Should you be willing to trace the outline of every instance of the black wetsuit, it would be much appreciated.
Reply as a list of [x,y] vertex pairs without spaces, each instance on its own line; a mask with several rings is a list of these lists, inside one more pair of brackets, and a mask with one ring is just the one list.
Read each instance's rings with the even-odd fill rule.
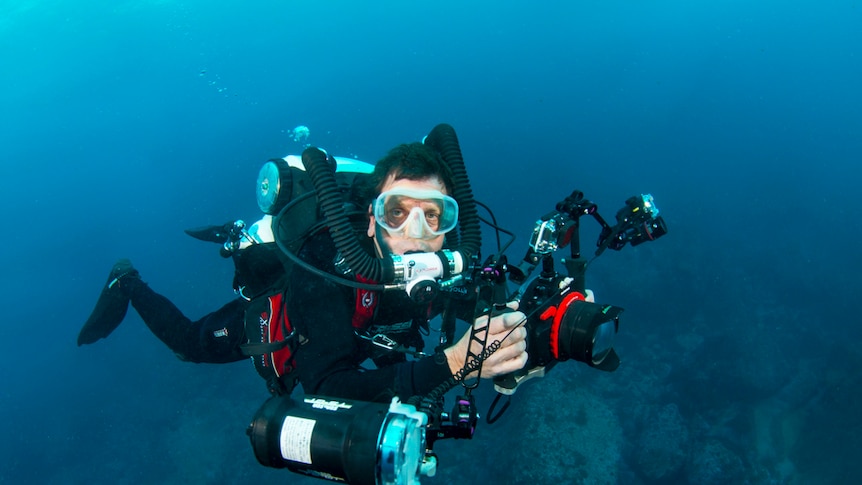
[[[355,290],[297,267],[292,271],[287,284],[287,311],[291,325],[298,330],[301,343],[295,351],[296,370],[282,379],[292,381],[297,377],[306,393],[351,399],[386,402],[395,394],[403,398],[424,394],[451,378],[451,372],[442,352],[417,359],[409,359],[402,353],[382,349],[357,336],[353,323],[356,300]],[[153,333],[182,359],[194,362],[223,363],[246,359],[239,347],[247,341],[244,324],[244,313],[250,302],[239,298],[195,322],[187,318],[168,300],[138,280],[131,293],[131,302]],[[438,297],[432,305],[416,305],[402,290],[377,293],[380,298],[368,329],[369,334],[381,333],[406,346],[421,347],[420,328],[428,325],[428,319],[442,310],[444,297]],[[333,273],[336,250],[330,237],[325,233],[310,239],[300,252],[300,257],[325,271]],[[369,357],[378,365],[373,369],[365,369],[360,365]],[[460,304],[462,317],[472,312],[472,304]],[[285,389],[292,389],[292,384],[286,383]]]
[[[356,336],[352,321],[356,300],[355,290],[304,270],[298,269],[292,272],[288,286],[288,314],[292,324],[305,339],[296,352],[297,375],[306,393],[374,401],[389,401],[394,394],[404,398],[427,393],[453,376],[442,352],[410,361],[402,353],[383,350]],[[377,294],[380,298],[367,334],[382,333],[403,345],[422,348],[420,328],[427,327],[428,319],[442,310],[443,297],[439,297],[432,306],[415,304],[402,289]],[[336,250],[327,234],[310,240],[300,253],[301,258],[332,273]],[[375,369],[365,370],[359,364],[371,357],[377,365]]]

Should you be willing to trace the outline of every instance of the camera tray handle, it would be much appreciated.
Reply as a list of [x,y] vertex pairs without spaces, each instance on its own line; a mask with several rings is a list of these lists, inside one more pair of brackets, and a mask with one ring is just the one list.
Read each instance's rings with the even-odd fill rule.
[[[473,326],[471,325],[470,341],[464,367],[455,375],[455,379],[466,389],[468,394],[479,385],[483,361],[500,347],[500,342],[494,342],[489,347],[487,339],[490,329],[490,319],[495,316],[507,311],[508,291],[506,280],[508,269],[507,259],[504,254],[497,259],[490,257],[478,272],[477,300],[475,305]],[[477,372],[477,376],[468,383],[465,378],[473,371]],[[482,349],[478,354],[472,350],[474,341]],[[484,322],[478,327],[476,322],[480,321],[484,317]]]

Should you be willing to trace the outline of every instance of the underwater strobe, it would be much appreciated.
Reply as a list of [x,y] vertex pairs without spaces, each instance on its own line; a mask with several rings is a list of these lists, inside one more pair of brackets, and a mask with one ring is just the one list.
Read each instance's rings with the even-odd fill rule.
[[436,462],[422,463],[425,456],[425,430],[428,420],[427,415],[395,399],[389,405],[376,403],[306,396],[299,402],[287,396],[272,397],[259,409],[247,430],[256,457],[262,465],[277,468],[287,468],[292,471],[320,478],[354,484],[408,484],[419,483],[419,474],[433,476],[436,470]]

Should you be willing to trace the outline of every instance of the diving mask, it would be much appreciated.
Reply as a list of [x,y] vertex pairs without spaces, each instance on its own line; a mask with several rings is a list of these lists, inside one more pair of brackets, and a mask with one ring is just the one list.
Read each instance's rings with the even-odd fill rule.
[[373,214],[377,223],[392,236],[422,239],[431,239],[444,234],[454,229],[458,221],[458,205],[455,199],[436,190],[418,190],[402,188],[398,188],[381,193],[373,203]]

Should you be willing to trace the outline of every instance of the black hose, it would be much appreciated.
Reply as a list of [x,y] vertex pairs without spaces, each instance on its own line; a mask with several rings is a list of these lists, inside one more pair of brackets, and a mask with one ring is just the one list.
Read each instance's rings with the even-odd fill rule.
[[302,161],[311,179],[317,193],[318,203],[322,210],[328,224],[330,233],[336,246],[354,272],[373,281],[382,282],[388,282],[394,280],[394,263],[388,259],[378,259],[368,254],[361,246],[355,235],[353,228],[344,209],[344,201],[338,189],[335,176],[335,165],[328,162],[326,154],[315,147],[309,147],[302,153]]
[[459,206],[459,221],[460,233],[457,248],[466,263],[474,256],[478,256],[481,246],[481,233],[478,212],[456,134],[453,127],[447,124],[439,124],[427,136],[424,143],[438,152],[450,168],[454,185],[453,195]]

